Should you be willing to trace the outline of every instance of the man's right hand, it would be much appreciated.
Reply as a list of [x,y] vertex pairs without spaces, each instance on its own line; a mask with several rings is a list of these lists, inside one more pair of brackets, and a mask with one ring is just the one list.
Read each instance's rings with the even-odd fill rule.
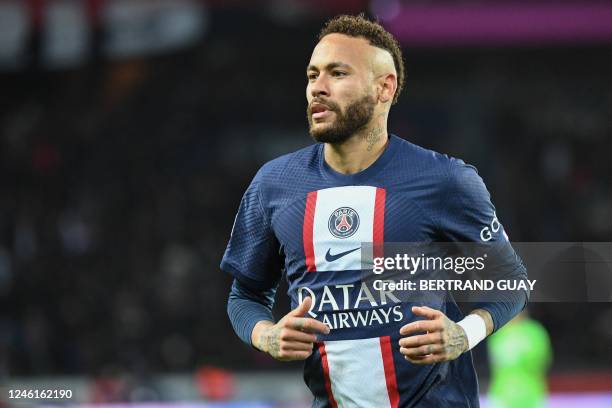
[[268,321],[261,321],[256,324],[251,335],[252,343],[256,348],[269,354],[276,359],[282,361],[305,360],[310,356],[313,350],[313,344],[317,341],[316,334],[328,334],[330,330],[327,325],[317,320],[311,318],[305,317],[312,304],[312,298],[306,297],[298,307],[291,311],[275,324]]

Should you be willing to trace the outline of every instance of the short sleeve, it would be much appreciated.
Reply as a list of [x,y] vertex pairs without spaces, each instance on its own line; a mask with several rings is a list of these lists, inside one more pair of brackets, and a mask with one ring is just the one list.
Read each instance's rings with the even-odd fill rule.
[[222,270],[232,275],[237,279],[254,288],[264,290],[276,287],[281,275],[281,265],[280,246],[273,232],[261,198],[261,170],[253,180],[242,197],[229,240],[220,266]]

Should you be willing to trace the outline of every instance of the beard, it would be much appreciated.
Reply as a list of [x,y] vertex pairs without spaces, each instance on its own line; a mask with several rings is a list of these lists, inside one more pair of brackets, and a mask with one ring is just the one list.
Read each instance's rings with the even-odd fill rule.
[[337,104],[331,102],[325,102],[331,112],[332,110],[336,115],[335,121],[321,129],[314,129],[314,123],[310,106],[307,107],[307,116],[310,136],[317,142],[328,143],[341,143],[349,139],[352,135],[366,127],[373,118],[376,101],[370,94],[363,97],[353,102],[347,106],[344,112]]

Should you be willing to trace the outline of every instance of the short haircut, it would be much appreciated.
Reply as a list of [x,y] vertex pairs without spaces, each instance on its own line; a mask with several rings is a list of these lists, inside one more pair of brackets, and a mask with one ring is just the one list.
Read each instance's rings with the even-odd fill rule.
[[396,103],[404,86],[405,76],[405,70],[402,52],[399,44],[392,34],[387,31],[377,22],[367,19],[363,13],[356,16],[352,15],[342,15],[335,17],[327,22],[319,34],[319,41],[327,35],[335,33],[346,35],[352,37],[361,37],[369,41],[370,45],[383,49],[389,52],[392,56],[397,75],[397,89],[393,99],[392,104]]

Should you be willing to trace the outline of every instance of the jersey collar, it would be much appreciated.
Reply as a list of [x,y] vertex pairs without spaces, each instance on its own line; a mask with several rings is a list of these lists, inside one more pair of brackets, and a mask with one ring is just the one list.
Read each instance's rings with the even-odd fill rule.
[[395,153],[400,142],[399,137],[393,134],[389,134],[389,141],[383,153],[379,156],[375,162],[365,169],[357,173],[351,174],[343,174],[336,171],[330,167],[324,158],[324,151],[323,153],[324,144],[320,142],[318,150],[319,158],[319,163],[322,173],[328,178],[340,183],[349,185],[352,184],[359,184],[367,181],[381,170],[391,159]]

